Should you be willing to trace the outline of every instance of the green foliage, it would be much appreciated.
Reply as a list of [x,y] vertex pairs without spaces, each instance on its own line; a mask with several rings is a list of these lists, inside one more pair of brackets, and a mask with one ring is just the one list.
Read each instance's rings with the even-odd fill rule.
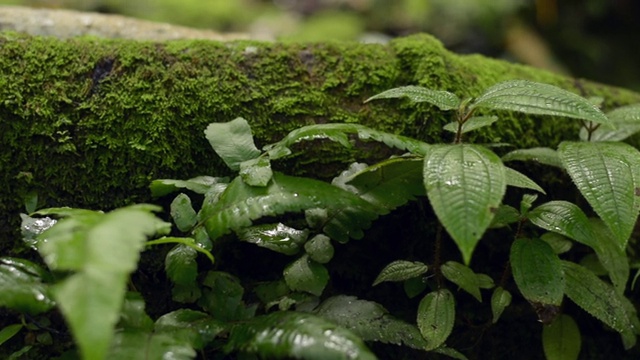
[[[483,331],[494,324],[513,306],[510,318],[531,310],[544,323],[541,346],[547,359],[576,358],[580,352],[580,330],[573,318],[589,314],[620,334],[625,348],[634,347],[640,326],[634,303],[625,297],[630,270],[638,262],[628,245],[637,243],[632,234],[640,208],[640,154],[631,146],[616,142],[638,131],[637,105],[604,114],[587,99],[552,86],[517,80],[496,84],[476,98],[460,99],[450,92],[413,86],[388,90],[367,100],[407,98],[411,104],[424,102],[453,113],[453,121],[442,128],[453,134],[453,143],[430,144],[356,124],[314,124],[291,131],[278,142],[257,149],[248,122],[242,118],[209,125],[204,134],[216,152],[237,176],[232,179],[204,175],[187,180],[156,179],[149,187],[156,198],[180,191],[167,209],[176,229],[153,214],[161,209],[151,205],[131,205],[107,212],[67,208],[46,209],[21,218],[25,245],[38,251],[48,269],[29,260],[0,258],[0,305],[24,315],[23,322],[0,329],[0,343],[15,337],[30,314],[47,318],[54,306],[62,313],[83,359],[194,358],[197,351],[217,357],[238,353],[265,358],[338,359],[375,359],[365,343],[381,342],[466,360],[465,355],[445,345],[455,326],[464,326],[474,319],[460,303],[470,297],[454,290],[459,288],[482,303],[482,291],[493,289],[490,304],[474,304],[487,307]],[[502,110],[581,119],[583,142],[562,142],[555,148],[516,149],[505,154],[500,147],[465,143],[466,134],[500,124],[501,116],[474,114],[486,110]],[[354,162],[330,182],[287,175],[277,169],[298,143],[320,139],[333,141],[349,149],[373,140],[406,153],[372,164]],[[411,251],[409,260],[392,261],[376,275],[352,267],[351,239],[360,239],[358,246],[376,248],[370,238],[387,241],[367,231],[375,220],[412,201],[417,201],[419,210],[403,219],[423,232],[412,246],[434,252]],[[144,310],[150,299],[132,283],[143,248],[162,245],[164,270],[172,288],[168,313],[159,314],[155,322]],[[534,206],[538,196],[523,191],[547,194],[546,184],[504,165],[507,161],[531,161],[565,170],[590,207],[584,209],[573,203],[548,196],[547,202]],[[358,298],[376,291],[399,303],[400,286],[409,298],[422,297],[417,309],[404,309],[397,317],[380,303]],[[345,279],[357,279],[377,288],[356,294],[343,294]],[[480,258],[475,252],[497,247],[509,258]],[[570,315],[562,313],[565,296],[585,311]],[[247,246],[261,247],[256,258],[244,257]],[[460,253],[443,252],[444,241],[451,241]],[[212,251],[223,260],[212,269],[205,260],[214,261]],[[389,239],[395,249],[404,247],[403,238]],[[486,238],[499,236],[501,241],[479,246]]]

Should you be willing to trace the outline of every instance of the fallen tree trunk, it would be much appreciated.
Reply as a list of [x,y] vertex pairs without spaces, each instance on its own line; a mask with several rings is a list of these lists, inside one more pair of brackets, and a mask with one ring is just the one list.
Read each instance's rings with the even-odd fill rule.
[[[84,38],[64,40],[7,33],[0,36],[0,133],[3,151],[0,156],[0,240],[15,236],[24,195],[34,192],[39,195],[42,206],[74,206],[108,209],[130,202],[149,200],[148,184],[153,179],[227,174],[227,170],[207,144],[202,133],[208,123],[244,117],[251,123],[259,146],[275,141],[294,128],[313,123],[352,122],[433,142],[450,141],[440,127],[449,121],[449,116],[428,105],[413,106],[401,101],[381,101],[363,104],[364,99],[389,88],[411,84],[452,91],[460,96],[473,96],[496,82],[517,78],[549,83],[586,95],[603,96],[606,108],[640,101],[640,94],[609,86],[563,77],[544,71],[478,56],[460,56],[447,52],[438,41],[425,34],[392,40],[388,45],[347,43],[296,43],[220,42],[186,40],[163,42],[146,42]],[[505,113],[502,121],[480,133],[474,140],[481,142],[508,142],[522,147],[555,146],[562,140],[577,137],[577,122],[562,119],[530,117]],[[350,153],[325,144],[302,148],[295,160],[275,166],[289,173],[327,178],[336,174],[339,168],[355,158],[372,161],[388,154],[377,151]]]

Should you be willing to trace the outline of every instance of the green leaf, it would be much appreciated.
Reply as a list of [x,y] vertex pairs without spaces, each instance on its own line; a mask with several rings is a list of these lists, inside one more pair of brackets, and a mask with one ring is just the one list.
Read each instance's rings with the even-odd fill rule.
[[496,213],[489,227],[490,228],[500,228],[505,227],[520,220],[520,214],[517,209],[511,206],[507,205],[501,204],[497,209]]
[[256,158],[262,153],[255,146],[250,126],[246,120],[242,118],[237,118],[229,122],[221,123],[211,123],[205,130],[205,136],[214,150],[231,170],[239,170],[242,162]]
[[495,287],[495,284],[493,278],[486,274],[485,274],[480,273],[476,274],[476,282],[479,288],[484,289],[491,289]]
[[525,175],[515,170],[508,167],[505,167],[506,182],[508,186],[516,187],[518,188],[529,189],[537,191],[543,194],[547,193],[535,182]]
[[318,234],[308,241],[304,246],[305,252],[309,255],[310,259],[319,263],[322,264],[329,262],[333,258],[334,252],[334,248],[331,242],[330,238],[323,234]]
[[455,319],[455,301],[453,296],[449,290],[445,289],[440,289],[426,295],[421,301],[418,308],[417,323],[421,333],[428,343],[427,350],[432,350],[442,346],[452,331]]
[[629,314],[626,310],[622,296],[615,291],[613,287],[601,280],[591,272],[585,268],[572,262],[562,261],[562,264],[566,280],[565,293],[571,300],[587,312],[621,334],[624,342],[627,349],[633,346],[636,340],[636,335]]
[[501,287],[497,287],[492,294],[491,303],[492,315],[493,313],[492,322],[495,324],[499,319],[506,307],[508,307],[511,303],[512,297],[509,291],[506,290]]
[[234,321],[243,320],[250,317],[251,313],[246,310],[242,299],[244,294],[244,290],[238,279],[227,273],[216,271],[209,271],[202,282],[205,287],[202,296],[197,303],[216,320],[227,322]]
[[165,258],[165,270],[170,280],[175,284],[186,286],[194,285],[198,272],[198,266],[196,261],[197,251],[190,247],[180,244],[178,244],[168,252]]
[[292,131],[279,142],[265,146],[263,149],[268,153],[271,160],[274,160],[290,154],[289,147],[296,143],[303,141],[322,139],[326,139],[338,142],[347,148],[353,147],[345,134],[355,134],[360,141],[374,141],[381,142],[390,147],[396,148],[420,155],[424,155],[428,144],[418,140],[403,136],[375,130],[359,124],[333,123],[304,126]]
[[128,292],[123,303],[118,324],[118,328],[139,329],[137,330],[149,331],[153,329],[153,322],[149,316],[145,313],[145,302],[140,293],[132,292]]
[[403,289],[408,298],[412,299],[413,298],[425,291],[427,287],[427,282],[422,276],[419,276],[403,281]]
[[326,183],[316,180],[304,178],[286,176],[276,172],[271,182],[267,187],[252,187],[247,185],[239,178],[235,179],[220,197],[219,201],[212,204],[204,204],[200,215],[211,239],[215,240],[230,230],[237,230],[251,225],[253,220],[266,216],[274,216],[289,212],[295,212],[307,209],[320,208],[326,209],[328,214],[328,220],[323,227],[324,232],[331,238],[341,242],[346,242],[350,238],[361,238],[364,234],[362,230],[369,227],[371,223],[378,215],[379,208],[375,207],[366,201],[351,193]]
[[286,267],[283,272],[284,278],[289,288],[295,291],[304,291],[320,297],[329,279],[329,274],[326,268],[322,265],[310,259],[308,255],[306,254],[301,257]]
[[568,315],[563,314],[549,325],[543,328],[542,337],[542,342],[546,360],[577,360],[580,352],[581,344],[581,337],[579,329],[573,318]]
[[265,304],[275,301],[289,294],[290,290],[283,279],[276,281],[272,281],[259,284],[253,289],[254,292],[260,301]]
[[19,324],[14,324],[6,326],[0,330],[0,345],[1,345],[12,338],[14,336],[23,328],[23,324],[17,323]]
[[603,124],[610,124],[609,119],[595,106],[586,99],[578,95],[551,85],[522,80],[512,80],[496,84],[488,89],[470,105],[470,109],[477,108],[487,108],[497,110],[515,111],[532,114],[559,116],[581,119]]
[[482,146],[466,144],[438,145],[432,146],[424,160],[424,184],[431,204],[438,218],[455,242],[462,253],[464,262],[468,264],[476,244],[489,226],[505,193],[506,185],[505,168],[496,154]]
[[219,186],[223,186],[229,182],[229,179],[225,177],[220,177],[200,176],[187,180],[160,179],[151,181],[150,187],[151,193],[154,198],[163,196],[183,188],[199,194],[205,194],[214,187]]
[[256,317],[233,327],[224,350],[228,353],[238,351],[258,355],[266,359],[275,359],[294,358],[298,359],[339,360],[346,359],[371,360],[376,359],[375,355],[367,348],[361,339],[352,332],[315,315],[297,312],[275,312],[270,314]]
[[610,229],[599,219],[590,219],[591,228],[594,235],[594,249],[599,261],[606,271],[617,292],[623,295],[630,273],[629,262],[625,250],[620,248],[615,242],[610,240],[614,237]]
[[457,109],[460,104],[460,99],[454,94],[447,91],[437,90],[433,90],[418,86],[405,86],[388,90],[371,97],[364,102],[366,103],[372,100],[407,97],[412,103],[428,102],[443,111]]
[[551,148],[541,147],[525,149],[520,149],[512,151],[506,154],[502,157],[502,161],[506,162],[513,161],[533,161],[542,164],[556,167],[563,168],[561,161],[557,152]]
[[425,195],[422,170],[422,159],[411,157],[399,157],[386,160],[369,167],[353,166],[338,177],[332,183],[356,194],[365,200],[378,207],[390,211],[415,199],[415,196],[421,196]]
[[523,296],[533,304],[552,305],[559,306],[562,302],[565,281],[560,260],[549,245],[544,241],[537,239],[531,239],[519,238],[514,241],[511,248],[510,260],[513,276],[517,286]]
[[544,241],[551,246],[556,254],[560,254],[564,253],[568,251],[572,248],[573,244],[571,241],[564,236],[553,232],[548,232],[540,236],[540,239]]
[[176,197],[172,202],[170,206],[170,213],[173,220],[179,230],[183,232],[187,232],[193,228],[197,221],[197,213],[193,208],[189,196],[183,193],[179,193]]
[[274,251],[288,255],[293,255],[299,252],[300,248],[308,238],[309,230],[298,230],[280,223],[276,224],[266,224],[248,227],[241,229],[236,232],[238,236],[239,240],[255,244],[261,247],[267,248]]
[[50,294],[50,290],[48,285],[43,283],[43,279],[40,273],[44,271],[37,265],[26,260],[7,257],[1,257],[0,262],[0,307],[5,307],[25,313],[34,315],[48,311],[56,305]]
[[155,333],[161,333],[170,334],[175,340],[182,340],[198,350],[202,349],[217,337],[217,335],[226,329],[226,325],[212,318],[205,313],[188,309],[181,309],[165,314],[156,320],[155,325]]
[[54,225],[58,221],[49,217],[39,218],[35,218],[24,214],[20,214],[21,220],[21,233],[23,240],[27,245],[33,249],[37,250],[38,244],[37,236]]
[[[634,104],[632,105],[624,106],[607,113],[607,116],[611,122],[615,125],[615,129],[599,127],[591,134],[590,141],[622,141],[640,131],[640,104]],[[580,139],[584,141],[588,140],[588,133],[585,127],[582,127],[580,131]]]
[[565,201],[551,201],[537,207],[528,213],[527,216],[532,223],[546,230],[554,232],[570,238],[591,247],[596,247],[594,237],[589,224],[589,220],[579,207],[572,203]]
[[240,163],[240,170],[239,174],[245,183],[251,186],[258,186],[265,187],[271,179],[273,175],[269,159],[264,157],[260,157],[255,159],[251,159]]
[[456,350],[445,346],[442,346],[432,350],[432,352],[447,356],[458,360],[468,360],[468,358],[464,355]]
[[620,143],[604,143],[564,142],[559,145],[559,153],[564,165],[575,184],[594,210],[612,231],[620,247],[624,249],[630,236],[640,211],[640,152],[628,144]]
[[440,270],[445,278],[454,283],[470,294],[480,302],[482,301],[477,275],[469,267],[454,261],[448,261],[442,265]]
[[[79,270],[55,286],[53,290],[54,298],[67,322],[84,358],[101,359],[105,357],[113,336],[113,329],[118,317],[124,298],[127,280],[131,272],[136,269],[140,252],[144,247],[147,236],[166,231],[168,225],[153,215],[152,211],[160,210],[155,206],[142,204],[120,208],[107,214],[83,210],[61,209],[62,214],[69,216],[61,220],[54,226],[38,237],[43,241],[40,251],[50,268],[60,270]],[[58,209],[50,209],[44,211],[58,213]]]
[[524,215],[528,214],[529,211],[533,205],[533,204],[537,199],[538,195],[530,194],[524,194],[520,203],[520,213]]
[[[498,116],[474,116],[465,121],[462,126],[461,133],[465,133],[484,127],[488,126],[498,121]],[[442,128],[445,130],[454,133],[458,132],[459,122],[452,122],[447,124]]]
[[371,301],[360,300],[352,296],[339,295],[327,299],[320,304],[313,313],[351,331],[365,341],[374,341],[399,345],[405,345],[417,349],[423,349],[427,347],[427,343],[416,326],[400,320],[390,315],[386,309],[379,304]]
[[397,260],[387,265],[379,274],[371,286],[375,286],[386,281],[404,281],[421,275],[427,272],[428,266],[422,262],[414,261],[414,262],[402,260]]
[[[108,359],[130,360],[151,359],[186,360],[195,358],[197,354],[193,348],[188,343],[171,333],[159,333],[140,331],[125,330],[116,334],[113,341],[108,357]],[[96,358],[86,358],[90,360]]]

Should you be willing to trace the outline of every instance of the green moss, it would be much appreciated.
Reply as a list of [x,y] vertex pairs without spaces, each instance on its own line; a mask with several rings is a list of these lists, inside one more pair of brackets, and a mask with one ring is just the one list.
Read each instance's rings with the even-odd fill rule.
[[[451,117],[427,105],[411,105],[404,101],[380,101],[363,104],[364,99],[389,88],[411,84],[452,91],[461,96],[473,96],[497,81],[513,78],[525,78],[546,82],[577,90],[574,80],[533,69],[475,56],[459,56],[446,52],[440,43],[430,36],[420,35],[395,40],[388,45],[367,45],[349,42],[307,43],[287,43],[180,41],[161,43],[85,38],[65,41],[4,33],[0,38],[0,129],[4,150],[0,155],[3,170],[0,174],[0,240],[14,237],[23,195],[31,191],[39,193],[43,206],[65,205],[109,209],[129,202],[150,200],[147,188],[149,181],[156,178],[184,178],[205,174],[223,175],[229,172],[210,148],[203,136],[203,129],[212,121],[228,121],[241,115],[250,121],[259,146],[275,141],[294,128],[307,124],[331,122],[353,122],[434,142],[449,141],[440,128]],[[575,133],[574,124],[565,120],[535,118],[504,114],[505,120],[470,140],[510,142],[524,146],[553,145]],[[356,159],[373,161],[389,154],[375,145],[362,147],[357,153],[349,153],[330,143],[310,143],[301,145],[295,158],[275,165],[286,172],[326,178],[334,175],[345,163]],[[603,96],[608,106],[640,101],[639,94],[582,81],[581,86],[585,94]],[[29,181],[19,174],[32,174]]]

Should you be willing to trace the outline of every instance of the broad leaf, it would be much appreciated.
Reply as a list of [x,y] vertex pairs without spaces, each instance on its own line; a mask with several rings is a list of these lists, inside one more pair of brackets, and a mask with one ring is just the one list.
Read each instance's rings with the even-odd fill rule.
[[364,102],[380,99],[398,98],[407,97],[412,103],[427,102],[437,107],[442,111],[457,109],[460,104],[459,98],[454,94],[447,91],[437,90],[433,90],[418,86],[405,86],[388,90],[371,97]]
[[375,355],[367,348],[361,339],[352,332],[315,315],[297,312],[275,312],[270,314],[256,317],[245,322],[239,323],[233,327],[224,350],[228,353],[236,351],[258,355],[264,358],[275,359],[294,358],[298,359],[339,360],[371,360],[376,359]]
[[226,325],[212,318],[205,313],[188,309],[181,309],[162,315],[155,323],[155,332],[170,334],[176,340],[180,339],[187,343],[196,349],[201,349],[214,340],[216,336],[227,328]]
[[375,286],[386,281],[404,281],[421,275],[427,272],[428,268],[426,264],[416,261],[412,262],[403,260],[398,260],[388,264],[379,274],[371,286]]
[[470,294],[480,302],[482,301],[479,284],[479,277],[469,267],[454,261],[448,261],[442,265],[440,270],[445,278],[454,283]]
[[306,241],[309,234],[309,230],[298,230],[280,223],[276,224],[266,224],[253,226],[241,229],[237,231],[238,238],[243,241],[253,243],[261,247],[267,248],[274,251],[288,255],[293,255],[299,252],[300,248]]
[[285,268],[283,273],[285,281],[291,290],[298,291],[304,291],[320,297],[329,279],[329,274],[326,268],[322,265],[310,259],[308,255],[305,254]]
[[40,252],[52,269],[80,270],[54,287],[54,297],[70,328],[84,358],[101,359],[105,357],[112,339],[114,326],[117,321],[125,294],[126,282],[131,272],[136,269],[140,252],[144,247],[146,238],[160,231],[166,232],[166,224],[151,213],[160,209],[150,205],[132,205],[104,214],[99,212],[62,210],[64,214],[70,216],[61,220],[54,226],[40,235],[40,239],[44,242],[40,248]]
[[520,203],[520,212],[523,216],[524,215],[528,214],[529,211],[533,205],[533,204],[537,199],[538,195],[530,194],[524,194]]
[[496,213],[489,227],[490,228],[499,228],[507,226],[520,220],[520,214],[517,209],[511,206],[507,205],[501,204],[497,209]]
[[21,220],[21,233],[24,243],[33,249],[37,251],[38,243],[37,236],[54,225],[58,221],[49,217],[39,218],[31,217],[24,214],[20,214]]
[[435,353],[444,355],[454,359],[461,360],[468,360],[468,359],[465,355],[454,349],[444,346],[442,346],[431,351]]
[[622,296],[615,291],[613,287],[604,282],[591,272],[585,268],[572,262],[562,261],[562,264],[566,280],[565,293],[571,300],[583,309],[607,325],[621,334],[624,342],[627,349],[635,345],[636,339],[636,335],[630,317],[630,313],[626,311]]
[[506,290],[501,287],[497,287],[494,291],[492,295],[491,302],[492,316],[493,314],[492,321],[494,324],[498,321],[504,310],[507,307],[511,304],[512,297],[510,293]]
[[163,179],[153,180],[150,185],[150,189],[153,197],[160,197],[176,191],[183,188],[199,194],[206,194],[213,187],[223,185],[228,183],[229,179],[225,177],[221,178],[217,177],[204,176],[200,176],[187,180],[183,180]]
[[369,167],[365,167],[360,164],[352,166],[333,181],[333,184],[350,191],[380,208],[389,211],[407,203],[407,202],[425,194],[423,183],[422,160],[414,157],[400,157],[387,160]]
[[516,111],[531,114],[561,116],[591,121],[597,123],[610,124],[609,119],[595,106],[586,99],[578,95],[552,85],[533,82],[525,80],[512,80],[499,83],[489,88],[470,105],[471,109],[479,107],[500,110]]
[[289,212],[296,212],[307,209],[322,208],[327,210],[328,220],[323,227],[324,232],[333,239],[342,242],[348,241],[349,237],[360,238],[364,235],[362,230],[368,228],[373,220],[377,218],[379,209],[366,201],[347,191],[320,181],[306,178],[292,177],[276,173],[267,187],[252,187],[247,185],[239,178],[235,179],[215,203],[203,205],[200,216],[211,239],[215,240],[231,230],[237,230],[251,225],[253,220],[266,216],[274,216]]
[[403,281],[403,289],[408,298],[412,299],[423,292],[427,289],[427,282],[422,276],[418,276],[407,280]]
[[557,233],[594,248],[596,247],[594,236],[589,225],[590,221],[581,209],[574,204],[566,201],[551,201],[538,206],[526,215],[532,223],[546,230]]
[[553,166],[563,168],[563,166],[557,152],[551,148],[541,147],[536,148],[514,150],[506,154],[502,157],[502,161],[506,162],[513,161],[532,161],[537,162],[541,164]]
[[178,244],[166,254],[165,261],[165,270],[168,276],[174,284],[186,286],[194,285],[198,272],[198,268],[196,260],[197,255],[197,251],[190,247],[180,244]]
[[296,143],[303,141],[322,139],[326,139],[338,142],[349,149],[352,146],[345,134],[354,134],[359,140],[366,141],[374,141],[381,142],[390,147],[396,148],[420,155],[424,155],[428,146],[426,143],[408,137],[375,130],[359,124],[335,123],[329,124],[321,124],[305,126],[292,131],[279,142],[265,146],[264,149],[269,155],[270,159],[274,160],[290,154],[289,147]]
[[640,152],[636,149],[627,144],[602,142],[595,143],[575,142],[562,142],[559,147],[559,154],[566,169],[579,190],[600,217],[612,231],[620,247],[624,249],[630,236],[637,219],[640,208]]
[[557,233],[551,232],[547,232],[540,236],[540,239],[544,241],[551,246],[556,254],[560,254],[564,253],[568,251],[572,248],[573,244],[568,238],[564,236]]
[[489,226],[505,193],[506,185],[505,168],[496,154],[482,146],[465,144],[441,145],[432,146],[424,160],[424,184],[431,204],[438,218],[457,245],[461,252],[465,263],[469,263],[474,249],[477,243]]
[[205,287],[202,296],[197,303],[215,319],[221,321],[226,322],[243,320],[252,316],[252,309],[246,309],[243,300],[244,290],[238,279],[227,273],[218,271],[209,271],[202,282]]
[[197,212],[193,209],[190,198],[185,193],[181,193],[176,196],[172,202],[170,206],[170,213],[173,220],[179,230],[183,232],[187,232],[193,228],[197,221]]
[[39,266],[27,260],[7,257],[1,257],[0,262],[0,307],[4,307],[25,313],[35,315],[49,310],[55,306],[55,304],[50,293],[49,286],[43,282],[43,276],[44,270]]
[[431,350],[438,348],[444,343],[452,331],[455,319],[455,303],[454,298],[450,291],[446,289],[440,289],[426,295],[421,301],[418,308],[417,323],[421,333],[426,340],[428,345],[426,349]]
[[136,292],[128,292],[126,294],[120,314],[120,318],[117,327],[120,328],[136,329],[140,330],[149,331],[153,329],[153,322],[145,311],[145,301],[141,294]]
[[331,242],[330,238],[323,234],[318,234],[304,244],[305,252],[309,255],[310,259],[319,263],[322,264],[329,262],[333,258],[334,252],[334,248]]
[[[484,127],[488,126],[498,121],[498,116],[474,116],[465,121],[462,126],[461,132],[462,134]],[[442,128],[445,130],[454,133],[458,132],[459,122],[452,122],[447,124]]]
[[400,320],[390,315],[386,309],[379,304],[371,301],[360,300],[352,296],[339,295],[327,299],[313,312],[317,315],[328,320],[353,332],[365,341],[375,341],[399,345],[404,345],[418,349],[423,349],[427,347],[427,343],[416,326]]
[[549,325],[543,328],[542,337],[542,342],[546,360],[577,360],[580,352],[581,344],[581,338],[579,328],[573,319],[568,315],[563,314]]
[[23,324],[11,324],[13,325],[8,325],[1,329],[0,332],[0,346],[4,343],[9,340],[17,334],[24,326]]
[[[590,141],[622,141],[640,131],[640,104],[634,104],[615,109],[612,111],[607,113],[607,116],[611,122],[615,125],[615,129],[599,127],[591,135]],[[580,139],[584,141],[588,140],[588,132],[583,126],[580,131]]]
[[535,304],[559,306],[561,304],[564,292],[564,283],[565,283],[560,260],[549,245],[544,241],[537,239],[531,239],[519,238],[514,241],[511,248],[510,259],[513,276],[517,286],[523,296],[530,302]]
[[[116,334],[107,359],[131,360],[150,359],[183,360],[194,359],[197,354],[190,344],[173,333],[163,332],[157,333],[153,332],[125,330]],[[90,360],[95,358],[86,358]]]
[[205,130],[205,136],[214,150],[231,170],[239,170],[242,162],[256,158],[262,153],[255,146],[250,126],[246,120],[242,118],[237,118],[229,122],[223,123],[211,123]]
[[591,229],[594,235],[594,249],[600,263],[607,273],[616,290],[619,294],[623,294],[630,274],[629,261],[624,249],[622,249],[611,239],[615,238],[609,228],[599,219],[590,219]]
[[547,193],[535,182],[525,175],[515,170],[505,166],[505,173],[507,186],[518,187],[518,188],[529,189],[537,191],[543,194]]
[[251,186],[267,186],[273,175],[269,159],[265,157],[258,157],[260,158],[251,159],[240,163],[240,169],[239,174],[245,183]]

